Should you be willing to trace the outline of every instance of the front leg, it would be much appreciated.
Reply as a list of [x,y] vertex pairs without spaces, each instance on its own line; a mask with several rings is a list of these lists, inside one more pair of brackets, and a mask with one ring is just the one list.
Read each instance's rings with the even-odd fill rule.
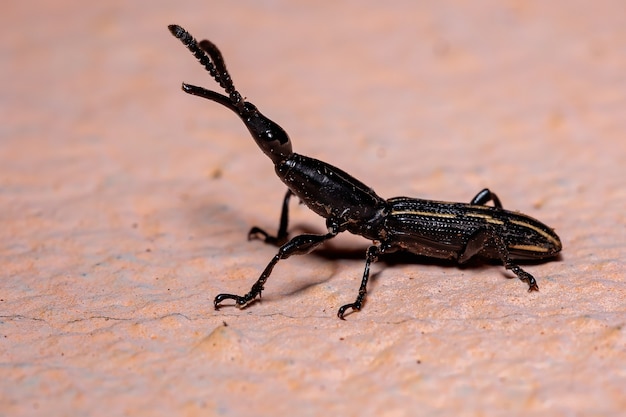
[[232,294],[219,294],[215,297],[214,302],[215,309],[218,309],[221,302],[227,299],[235,300],[237,306],[241,308],[246,306],[258,296],[260,297],[265,283],[270,275],[274,267],[280,260],[289,258],[292,255],[301,255],[309,253],[326,241],[336,236],[338,232],[333,229],[328,234],[322,235],[303,234],[295,237],[280,247],[278,252],[266,267],[263,272],[247,294],[240,296]]
[[263,238],[264,242],[269,244],[278,245],[285,240],[288,234],[287,230],[288,226],[288,215],[290,198],[294,193],[289,189],[288,189],[283,200],[279,226],[276,236],[269,235],[265,230],[255,226],[251,228],[248,234],[248,240],[259,238],[259,234]]

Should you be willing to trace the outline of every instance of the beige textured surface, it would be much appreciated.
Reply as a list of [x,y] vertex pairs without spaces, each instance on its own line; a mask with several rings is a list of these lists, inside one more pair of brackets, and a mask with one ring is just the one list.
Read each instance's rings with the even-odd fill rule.
[[[310,415],[375,416],[432,415],[615,415],[626,409],[626,216],[626,17],[623,1],[555,1],[391,2],[359,1],[321,6],[316,2],[101,2],[11,2],[2,8],[0,125],[0,415],[112,416],[117,415]],[[198,37],[209,37],[221,47],[239,90],[290,133],[296,151],[339,165],[388,197],[399,195],[466,201],[485,185],[497,192],[507,208],[523,211],[555,227],[565,244],[562,260],[526,267],[539,279],[540,293],[527,294],[525,285],[498,266],[453,267],[432,263],[377,263],[365,310],[339,322],[335,310],[356,296],[367,241],[342,235],[318,253],[281,262],[267,285],[263,301],[241,311],[231,307],[215,312],[210,301],[219,291],[245,293],[276,249],[244,238],[251,225],[275,228],[284,191],[269,162],[252,142],[238,119],[226,109],[179,92],[181,80],[216,88],[186,50],[166,30],[167,23],[182,24]],[[294,227],[324,230],[322,219],[293,204]]]

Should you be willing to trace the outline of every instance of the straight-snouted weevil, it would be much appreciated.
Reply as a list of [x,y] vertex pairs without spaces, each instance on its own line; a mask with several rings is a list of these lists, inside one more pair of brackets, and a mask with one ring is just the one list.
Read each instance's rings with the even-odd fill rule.
[[[530,291],[539,290],[535,278],[513,261],[525,259],[545,259],[555,257],[562,248],[561,241],[552,228],[529,216],[504,209],[498,197],[486,187],[467,203],[444,202],[404,197],[382,199],[372,189],[342,170],[322,161],[292,152],[291,142],[286,132],[277,124],[263,115],[236,90],[219,49],[208,40],[197,42],[186,30],[176,25],[170,25],[169,29],[193,54],[225,92],[225,95],[196,86],[183,83],[182,89],[187,93],[214,101],[234,111],[242,120],[259,147],[274,163],[276,175],[288,186],[283,202],[278,231],[275,236],[257,227],[250,229],[248,238],[260,238],[268,243],[280,245],[277,252],[246,295],[222,293],[215,296],[214,305],[217,310],[223,301],[231,299],[242,309],[259,297],[275,265],[282,259],[309,253],[325,242],[345,231],[361,236],[373,242],[365,252],[365,266],[356,300],[339,308],[338,317],[343,320],[347,310],[359,311],[362,307],[366,296],[371,263],[376,261],[379,255],[396,251],[404,251],[433,258],[448,259],[463,263],[476,255],[491,259],[499,260],[521,280],[527,282]],[[288,210],[290,198],[294,195],[311,210],[326,219],[327,234],[301,234],[288,240]]]

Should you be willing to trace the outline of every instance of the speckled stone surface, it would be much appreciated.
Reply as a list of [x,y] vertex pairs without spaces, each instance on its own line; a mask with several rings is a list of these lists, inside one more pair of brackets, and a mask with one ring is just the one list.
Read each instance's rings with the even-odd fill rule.
[[[109,0],[100,4],[59,0],[3,4],[0,44],[0,359],[0,416],[208,416],[339,415],[343,416],[476,415],[618,415],[626,409],[626,116],[626,14],[622,1],[338,2],[241,1],[132,3]],[[491,187],[509,209],[525,212],[556,228],[565,246],[560,260],[525,266],[538,280],[540,291],[529,295],[526,285],[500,266],[478,263],[465,267],[415,260],[382,260],[375,265],[365,309],[340,322],[336,309],[356,297],[367,240],[342,234],[317,252],[280,262],[266,286],[263,299],[243,310],[227,306],[215,312],[211,301],[218,292],[246,293],[277,249],[245,238],[251,225],[275,229],[285,188],[236,116],[218,105],[181,93],[181,81],[218,88],[167,29],[169,23],[182,24],[198,38],[208,37],[221,47],[238,89],[289,132],[297,152],[334,163],[374,188],[384,198],[400,195],[468,202],[482,187]],[[291,230],[324,232],[324,221],[294,202]]]

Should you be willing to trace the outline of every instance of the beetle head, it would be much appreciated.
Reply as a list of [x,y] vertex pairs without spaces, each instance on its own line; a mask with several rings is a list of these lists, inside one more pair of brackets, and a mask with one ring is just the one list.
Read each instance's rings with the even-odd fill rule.
[[196,86],[183,83],[182,88],[185,92],[217,102],[232,110],[238,114],[263,152],[276,164],[283,160],[293,153],[290,140],[286,132],[279,125],[260,113],[255,105],[246,101],[235,88],[220,51],[212,42],[205,40],[198,43],[185,29],[176,25],[167,26],[171,33],[183,43],[193,54],[220,86],[224,89],[228,96]]

